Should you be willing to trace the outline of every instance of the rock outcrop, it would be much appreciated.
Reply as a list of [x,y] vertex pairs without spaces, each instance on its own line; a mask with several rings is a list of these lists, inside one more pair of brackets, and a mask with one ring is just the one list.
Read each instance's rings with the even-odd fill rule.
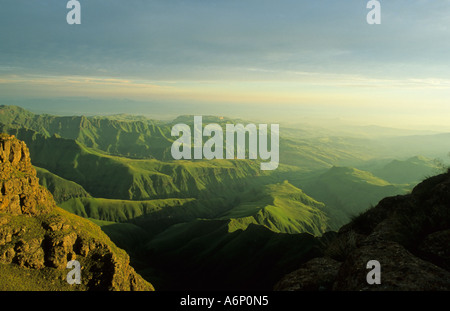
[[[130,265],[129,256],[115,245],[94,223],[65,211],[57,207],[52,195],[44,188],[39,185],[35,170],[32,166],[28,149],[25,143],[12,136],[1,134],[0,140],[0,290],[147,290],[154,290],[153,286],[136,273]],[[72,260],[77,260],[81,267],[81,284],[69,284],[66,279],[68,274],[67,263]]]
[[0,137],[0,185],[1,192],[0,203],[0,213],[6,213],[12,215],[28,214],[29,215],[37,215],[50,212],[55,206],[55,203],[50,193],[39,185],[35,170],[31,164],[29,151],[25,143],[16,139],[12,136],[2,134]]
[[[380,201],[378,205],[356,217],[348,224],[342,227],[335,238],[330,242],[322,257],[313,259],[286,276],[275,285],[274,289],[281,291],[316,290],[357,291],[361,290],[414,291],[450,290],[450,170],[449,172],[427,179],[415,187],[411,194],[386,198]],[[369,260],[377,260],[380,264],[381,283],[372,285],[367,282],[367,275],[371,270],[366,267]]]

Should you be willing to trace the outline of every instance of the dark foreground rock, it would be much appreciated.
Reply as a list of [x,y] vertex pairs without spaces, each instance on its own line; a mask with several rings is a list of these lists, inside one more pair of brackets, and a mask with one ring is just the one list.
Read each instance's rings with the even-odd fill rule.
[[[287,275],[275,285],[274,289],[282,291],[321,290],[350,291],[370,290],[399,291],[446,291],[450,289],[450,171],[424,181],[415,187],[411,194],[386,198],[373,208],[355,218],[348,224],[340,229],[337,235],[329,244],[323,257],[314,259],[304,264],[297,270]],[[367,263],[372,260],[377,260],[380,264],[380,284],[368,284],[367,277],[372,267],[367,268]]]

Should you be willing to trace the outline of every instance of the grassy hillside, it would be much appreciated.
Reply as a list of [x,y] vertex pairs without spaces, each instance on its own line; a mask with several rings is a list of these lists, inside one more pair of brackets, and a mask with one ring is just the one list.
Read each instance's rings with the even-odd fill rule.
[[434,160],[421,156],[416,156],[405,160],[394,160],[382,167],[372,171],[375,175],[392,183],[403,184],[416,184],[422,180],[439,172],[443,167],[439,165],[439,163]]
[[[61,204],[62,208],[73,213],[90,219],[103,225],[102,221],[107,221],[106,225],[119,224],[132,224],[145,230],[147,235],[150,237],[164,230],[171,225],[201,218],[212,218],[230,207],[222,200],[199,200],[190,198],[184,199],[162,199],[142,201],[120,200],[93,198],[74,198]],[[113,228],[119,228],[118,225]]]
[[307,196],[304,192],[285,181],[286,182],[268,185],[258,189],[254,189],[243,195],[238,204],[222,216],[221,219],[231,219],[228,225],[230,233],[237,230],[244,230],[251,224],[261,225],[275,232],[290,233],[297,233],[308,232],[314,235],[321,235],[327,230],[327,218],[324,211],[325,205]]
[[[173,226],[156,237],[146,246],[148,258],[154,258],[152,265],[153,269],[139,270],[139,273],[145,277],[147,271],[152,273],[156,286],[161,289],[220,290],[238,290],[250,288],[256,290],[270,290],[275,280],[298,264],[321,253],[321,241],[308,234],[296,234],[276,233],[262,226],[250,224],[247,229],[229,232],[229,220],[200,220],[193,222]],[[183,259],[181,264],[178,258]]]
[[322,235],[328,229],[328,220],[325,205],[307,196],[304,192],[286,182],[259,186],[227,198],[203,199],[188,198],[184,199],[161,199],[140,201],[107,199],[87,197],[81,198],[73,198],[60,204],[62,208],[73,213],[87,218],[118,223],[128,222],[138,225],[152,234],[159,232],[174,224],[187,222],[198,219],[211,219],[230,220],[228,227],[229,232],[244,230],[251,224],[261,225],[275,232],[289,233],[293,234],[305,232],[315,235]]
[[162,209],[172,207],[180,208],[184,205],[194,200],[192,199],[165,199],[141,201],[119,200],[86,197],[84,198],[74,198],[62,203],[61,207],[68,211],[83,217],[115,222],[123,222],[147,214],[160,212]]
[[147,119],[134,120],[105,118],[78,116],[65,117],[48,115],[35,115],[19,107],[13,106],[0,106],[0,122],[9,133],[8,129],[23,128],[29,129],[48,137],[55,135],[64,138],[74,140],[87,147],[91,148],[114,155],[135,158],[149,158],[166,159],[168,155],[166,154],[170,149],[172,142],[169,125],[164,125],[155,121]]
[[21,128],[9,132],[28,144],[33,161],[33,165],[44,168],[63,178],[74,182],[80,185],[94,197],[130,200],[146,200],[150,199],[200,196],[211,197],[219,193],[224,196],[243,187],[253,177],[263,176],[268,174],[260,171],[258,161],[236,160],[187,161],[164,162],[153,159],[142,160],[108,155],[86,147],[76,141],[55,136],[47,137],[34,131]]
[[310,195],[318,200],[325,203],[328,208],[329,216],[331,220],[330,225],[335,229],[348,222],[351,217],[359,214],[371,206],[377,204],[383,197],[399,194],[404,194],[407,190],[401,185],[395,185],[388,182],[375,176],[371,172],[364,171],[349,167],[332,167],[331,169],[305,183],[303,189]]
[[[58,207],[48,214],[31,217],[25,215],[11,216],[0,213],[0,217],[3,221],[2,230],[6,232],[18,232],[9,240],[5,240],[0,245],[0,252],[2,256],[0,262],[0,291],[67,291],[104,290],[110,287],[119,290],[129,290],[132,286],[134,270],[129,265],[129,257],[123,249],[118,248],[104,232],[98,226],[87,220],[67,212]],[[71,258],[76,258],[83,268],[82,284],[77,286],[70,286],[66,281],[67,270],[64,264]],[[108,265],[122,265],[125,271],[108,273]],[[153,290],[153,286],[137,276],[145,290]],[[12,247],[15,248],[15,259],[9,263],[6,254],[11,254]],[[62,226],[60,230],[55,230],[53,226]],[[107,279],[114,277],[114,281]],[[55,268],[56,262],[60,265]]]
[[[134,265],[141,275],[151,277],[157,287],[163,289],[237,289],[241,288],[270,289],[271,283],[300,261],[319,253],[322,245],[313,235],[321,235],[326,231],[328,218],[324,214],[325,205],[309,197],[300,190],[287,182],[253,188],[243,192],[231,202],[196,200],[177,201],[172,207],[166,200],[158,200],[143,202],[84,198],[72,200],[61,205],[65,208],[74,201],[83,202],[83,208],[72,211],[79,214],[81,210],[94,219],[119,247],[125,248],[132,256]],[[101,221],[96,219],[116,219],[119,222]],[[125,214],[123,211],[132,209],[135,213]],[[145,211],[144,205],[153,206]]]
[[345,165],[349,163],[360,163],[372,159],[376,148],[372,145],[370,140],[347,137],[342,137],[324,136],[304,139],[302,135],[300,129],[296,135],[288,131],[288,137],[281,137],[280,142],[280,154],[284,164],[287,164],[306,168],[310,171],[329,168],[335,165]]
[[[0,126],[3,132],[10,132],[23,127],[48,137],[55,135],[59,137],[75,141],[79,144],[101,153],[122,157],[138,159],[156,159],[162,161],[171,160],[170,148],[175,137],[171,136],[171,127],[178,123],[193,124],[193,116],[181,116],[171,122],[160,122],[137,116],[95,117],[75,116],[65,117],[46,115],[35,115],[21,108],[13,106],[0,106]],[[310,170],[330,167],[334,165],[345,165],[346,163],[371,159],[376,152],[379,145],[374,145],[371,140],[348,137],[318,136],[304,136],[304,131],[300,129],[284,128],[280,135],[280,155],[283,164],[297,166]],[[224,128],[227,123],[247,125],[254,122],[247,120],[240,120],[214,116],[203,116],[203,124],[216,123]]]
[[90,194],[81,186],[72,181],[62,178],[54,174],[43,168],[35,167],[39,180],[39,184],[43,186],[49,190],[52,194],[54,198],[57,203],[61,203],[74,198],[83,198],[90,197]]
[[[386,137],[374,139],[359,135],[335,136],[323,129],[318,132],[312,128],[307,131],[293,128],[280,132],[280,165],[276,171],[260,171],[260,162],[251,160],[214,160],[172,161],[169,151],[173,140],[170,134],[171,125],[178,123],[192,124],[194,116],[182,116],[171,122],[160,122],[141,117],[124,115],[104,117],[63,117],[33,114],[18,107],[0,105],[0,131],[13,134],[27,143],[42,184],[50,190],[62,208],[69,212],[89,219],[100,226],[116,244],[128,252],[135,267],[163,289],[269,289],[281,275],[321,250],[322,242],[313,236],[320,236],[330,229],[336,230],[353,216],[359,214],[385,197],[405,192],[410,182],[431,166],[431,162],[422,158],[417,158],[406,161],[383,162],[393,141]],[[203,123],[238,123],[247,124],[252,122],[205,115]],[[359,171],[354,166],[365,168]]]

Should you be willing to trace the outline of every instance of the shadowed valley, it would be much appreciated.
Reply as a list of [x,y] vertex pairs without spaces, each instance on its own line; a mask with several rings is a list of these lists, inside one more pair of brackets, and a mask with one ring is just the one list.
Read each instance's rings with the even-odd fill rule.
[[[270,290],[281,277],[311,259],[323,256],[339,228],[386,197],[408,193],[422,178],[437,174],[442,168],[435,159],[444,157],[449,150],[446,134],[429,134],[434,145],[422,154],[412,146],[411,141],[424,141],[421,135],[407,135],[403,132],[381,136],[371,133],[368,129],[360,136],[343,131],[324,132],[290,125],[282,126],[280,132],[280,167],[273,171],[260,171],[259,160],[173,160],[169,151],[175,138],[170,135],[171,126],[179,122],[192,122],[191,116],[183,116],[170,122],[166,122],[131,116],[65,117],[35,114],[14,106],[0,106],[0,130],[24,141],[28,147],[40,184],[49,190],[57,203],[67,215],[80,216],[100,226],[113,242],[129,254],[133,268],[158,289],[253,289]],[[210,116],[204,118],[204,122],[223,124],[250,122]],[[391,147],[403,143],[408,146],[403,153]]]

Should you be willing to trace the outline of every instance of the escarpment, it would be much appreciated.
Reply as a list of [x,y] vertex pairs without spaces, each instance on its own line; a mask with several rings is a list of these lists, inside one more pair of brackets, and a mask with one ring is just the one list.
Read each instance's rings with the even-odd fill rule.
[[[124,250],[117,247],[99,227],[90,221],[60,209],[56,204],[51,194],[46,189],[39,185],[35,170],[32,165],[29,152],[25,143],[12,136],[1,134],[0,141],[0,290],[25,290],[30,291],[53,290],[102,290],[113,291],[154,290],[153,286],[136,273],[130,265],[130,259]],[[80,284],[68,284],[67,274],[71,271],[67,264],[74,259],[80,263]]]
[[[315,258],[304,264],[295,271],[288,274],[275,285],[274,289],[283,291],[322,290],[351,291],[362,290],[436,291],[450,290],[450,253],[448,248],[450,239],[450,170],[446,173],[428,178],[414,188],[410,194],[385,198],[374,207],[356,217],[348,224],[342,227],[328,246],[323,257]],[[367,276],[371,270],[366,267],[368,263],[375,260],[380,264],[380,281],[374,285],[367,281]]]

